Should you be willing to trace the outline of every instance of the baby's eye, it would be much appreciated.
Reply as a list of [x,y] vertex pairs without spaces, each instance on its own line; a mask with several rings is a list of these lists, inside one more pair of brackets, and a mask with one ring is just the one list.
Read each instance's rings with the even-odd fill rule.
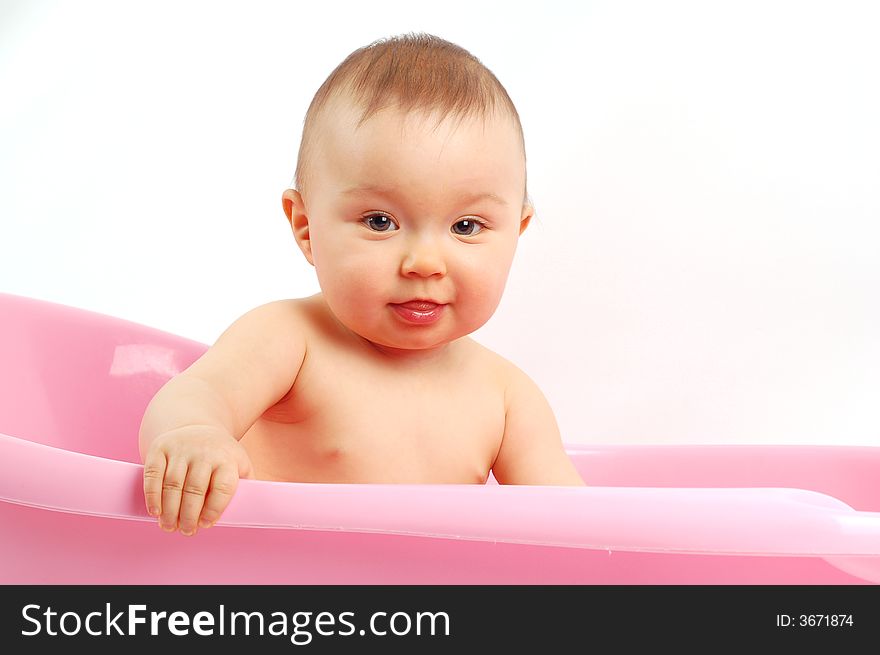
[[382,214],[372,214],[363,218],[363,222],[372,230],[379,232],[393,231],[399,229],[392,219],[386,215]]
[[483,225],[479,221],[472,219],[466,219],[459,221],[453,225],[452,230],[455,234],[462,236],[472,236],[478,233],[483,229]]

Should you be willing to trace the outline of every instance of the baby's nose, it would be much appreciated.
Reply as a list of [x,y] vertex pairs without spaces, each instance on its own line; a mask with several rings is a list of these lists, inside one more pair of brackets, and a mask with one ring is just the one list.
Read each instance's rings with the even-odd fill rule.
[[420,239],[409,244],[403,256],[401,266],[401,273],[406,276],[430,277],[436,275],[442,276],[446,274],[446,264],[440,248],[436,244],[426,239]]

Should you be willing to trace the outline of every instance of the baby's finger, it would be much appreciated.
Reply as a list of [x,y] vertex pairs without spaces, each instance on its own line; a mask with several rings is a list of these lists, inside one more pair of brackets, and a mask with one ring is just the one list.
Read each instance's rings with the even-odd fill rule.
[[162,487],[162,508],[159,523],[163,530],[174,531],[177,527],[183,486],[186,476],[188,464],[185,459],[177,458],[171,458],[168,462]]
[[232,464],[224,464],[214,470],[209,489],[199,523],[202,527],[210,527],[217,521],[236,491],[239,477],[237,467]]
[[183,486],[180,507],[179,524],[181,533],[188,536],[195,534],[198,521],[202,511],[211,478],[212,470],[211,465],[205,462],[194,462],[189,469]]
[[151,516],[157,517],[161,513],[162,505],[162,486],[167,462],[164,454],[160,451],[150,451],[145,458],[144,467],[144,494],[147,511]]

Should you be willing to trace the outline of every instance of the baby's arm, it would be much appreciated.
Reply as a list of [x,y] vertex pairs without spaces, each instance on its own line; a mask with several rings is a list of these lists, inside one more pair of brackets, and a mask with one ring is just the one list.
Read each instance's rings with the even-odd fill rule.
[[553,412],[543,394],[534,382],[518,368],[511,366],[512,372],[505,395],[506,419],[502,443],[493,466],[493,475],[500,484],[562,485],[581,485],[585,484],[564,449],[558,427]]
[[140,427],[139,446],[144,468],[144,493],[148,512],[160,517],[159,522],[164,529],[173,531],[179,526],[183,534],[195,534],[198,525],[208,527],[218,519],[236,490],[239,477],[251,476],[251,462],[239,440],[258,418],[290,390],[305,356],[305,339],[290,301],[279,301],[257,307],[236,320],[206,353],[188,368],[167,382],[152,399],[146,410]]

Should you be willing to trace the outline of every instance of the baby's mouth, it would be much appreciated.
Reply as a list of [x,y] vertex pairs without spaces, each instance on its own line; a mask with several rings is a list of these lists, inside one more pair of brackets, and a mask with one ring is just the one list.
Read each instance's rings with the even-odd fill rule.
[[401,303],[390,303],[389,305],[402,320],[411,325],[420,326],[425,326],[433,324],[440,319],[444,312],[447,305],[443,303],[438,303],[432,300],[426,299],[415,299]]
[[405,303],[392,303],[413,311],[426,312],[433,310],[441,304],[427,300],[413,300]]

